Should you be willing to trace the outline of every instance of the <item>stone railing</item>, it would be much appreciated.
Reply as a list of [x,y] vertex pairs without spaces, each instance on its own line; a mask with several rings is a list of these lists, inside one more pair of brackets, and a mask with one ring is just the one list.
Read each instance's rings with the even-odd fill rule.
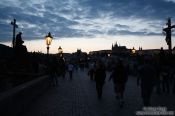
[[31,103],[39,96],[46,91],[49,87],[49,81],[50,81],[48,76],[40,76],[42,77],[38,77],[35,79],[30,81],[15,87],[9,90],[2,93],[0,93],[0,116],[18,116],[26,110],[27,106]]

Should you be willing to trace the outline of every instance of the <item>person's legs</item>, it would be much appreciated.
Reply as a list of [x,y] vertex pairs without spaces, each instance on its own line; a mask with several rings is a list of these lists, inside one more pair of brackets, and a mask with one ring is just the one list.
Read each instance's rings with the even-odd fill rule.
[[162,84],[162,91],[165,92],[166,91],[165,86],[165,82],[166,84],[165,79],[165,77],[163,77]]
[[58,75],[55,74],[55,80],[57,87],[58,85]]
[[150,100],[151,102],[151,96],[153,88],[151,87],[147,88],[145,88],[142,94],[144,95],[142,95],[143,99],[144,106],[150,106],[151,105]]
[[99,86],[97,82],[96,83],[96,89],[97,95],[99,98]]
[[93,80],[93,74],[90,73],[90,79]]
[[72,71],[69,71],[69,75],[71,81],[72,79]]
[[116,99],[119,99],[119,95],[118,91],[117,86],[118,85],[114,84],[114,90],[116,97]]
[[124,98],[123,100],[124,94],[123,96],[124,92],[124,86],[126,85],[122,84],[119,84],[118,90],[119,92],[120,107],[122,108],[124,104]]
[[96,87],[97,95],[98,99],[100,99],[102,95],[102,88],[100,84],[96,82]]
[[101,83],[99,87],[99,93],[100,99],[102,97],[103,89],[103,84]]
[[141,94],[144,107],[145,106],[149,106],[148,101],[148,92],[146,91],[148,91],[145,87],[141,87]]
[[161,84],[160,80],[157,80],[156,83],[156,92],[157,94],[161,94],[161,90],[160,85]]
[[175,79],[174,77],[173,86],[173,90],[172,91],[175,96]]
[[170,92],[169,81],[167,76],[165,83],[166,87],[166,92],[169,93]]

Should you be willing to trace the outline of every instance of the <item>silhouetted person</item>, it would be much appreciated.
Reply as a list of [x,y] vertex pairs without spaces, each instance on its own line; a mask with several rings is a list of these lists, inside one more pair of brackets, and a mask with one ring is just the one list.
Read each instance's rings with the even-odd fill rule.
[[175,96],[175,66],[174,66],[172,74],[172,78],[173,84],[172,92]]
[[162,68],[161,74],[162,78],[162,91],[165,92],[169,93],[170,92],[169,81],[169,68],[166,66],[165,66],[163,67]]
[[113,80],[115,93],[116,93],[116,98],[120,100],[120,107],[123,107],[124,101],[123,99],[124,95],[125,85],[127,81],[128,77],[128,72],[129,70],[127,66],[125,67],[122,61],[123,60],[118,60],[118,62],[114,68],[111,75],[109,81],[112,77]]
[[105,65],[100,61],[99,60],[96,64],[96,68],[94,72],[94,77],[96,84],[96,89],[98,98],[101,99],[103,91],[103,86],[105,82],[106,74]]
[[34,73],[38,73],[39,71],[39,62],[37,61],[39,61],[37,56],[36,55],[34,51],[32,58],[31,56],[32,66],[32,68]]
[[90,79],[93,80],[94,78],[94,65],[92,63],[91,66],[88,72],[88,76],[90,76]]
[[57,86],[58,84],[57,74],[58,64],[57,60],[54,56],[48,63],[48,67],[47,65],[48,69],[48,72],[51,79],[53,85]]
[[161,80],[162,82],[161,78],[161,74],[160,76],[161,71],[160,64],[156,63],[158,64],[155,64],[156,74],[156,81],[155,79],[156,83],[155,82],[156,86],[156,90],[157,94],[161,94]]
[[80,64],[80,68],[83,72],[84,70],[84,63],[82,61]]
[[94,69],[92,67],[88,72],[88,76],[90,76],[90,80],[93,80],[94,73]]
[[65,78],[66,70],[66,66],[65,62],[63,58],[60,58],[59,60],[59,64],[60,76],[64,77],[62,78],[64,79]]
[[152,93],[155,82],[156,72],[154,68],[151,64],[150,61],[150,59],[146,59],[142,62],[144,63],[139,67],[139,73],[137,81],[137,85],[141,85],[141,94],[144,106],[149,106],[150,104],[151,95]]
[[70,80],[72,80],[73,75],[73,71],[74,67],[72,63],[69,63],[68,65],[68,69]]

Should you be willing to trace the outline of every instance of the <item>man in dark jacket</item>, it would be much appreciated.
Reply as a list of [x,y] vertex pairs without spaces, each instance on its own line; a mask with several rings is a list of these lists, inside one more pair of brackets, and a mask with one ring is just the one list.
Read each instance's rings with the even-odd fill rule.
[[98,61],[96,64],[96,68],[94,73],[94,77],[96,84],[96,88],[97,94],[99,99],[101,99],[102,95],[104,82],[105,82],[106,74],[105,66],[102,62]]

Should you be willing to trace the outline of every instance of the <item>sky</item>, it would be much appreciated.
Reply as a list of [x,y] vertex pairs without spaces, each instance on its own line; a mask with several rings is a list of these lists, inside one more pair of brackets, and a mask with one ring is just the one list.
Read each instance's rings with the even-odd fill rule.
[[[18,28],[16,29],[16,33],[23,32],[22,37],[25,43],[23,44],[27,46],[28,51],[40,51],[46,54],[46,48],[45,37],[50,31],[53,37],[52,45],[51,43],[50,47],[50,53],[57,53],[59,45],[63,48],[63,52],[76,52],[77,49],[80,49],[85,52],[93,51],[98,50],[111,49],[112,44],[118,43],[120,45],[129,48],[135,47],[137,50],[141,45],[143,49],[158,49],[161,47],[167,48],[167,45],[165,41],[165,36],[162,32],[162,28],[166,27],[167,18],[172,17],[172,24],[175,24],[175,0],[0,0],[0,43],[11,46],[12,36],[12,27],[11,22],[15,18],[17,21]],[[173,34],[172,40],[173,48],[175,45],[175,39]]]

